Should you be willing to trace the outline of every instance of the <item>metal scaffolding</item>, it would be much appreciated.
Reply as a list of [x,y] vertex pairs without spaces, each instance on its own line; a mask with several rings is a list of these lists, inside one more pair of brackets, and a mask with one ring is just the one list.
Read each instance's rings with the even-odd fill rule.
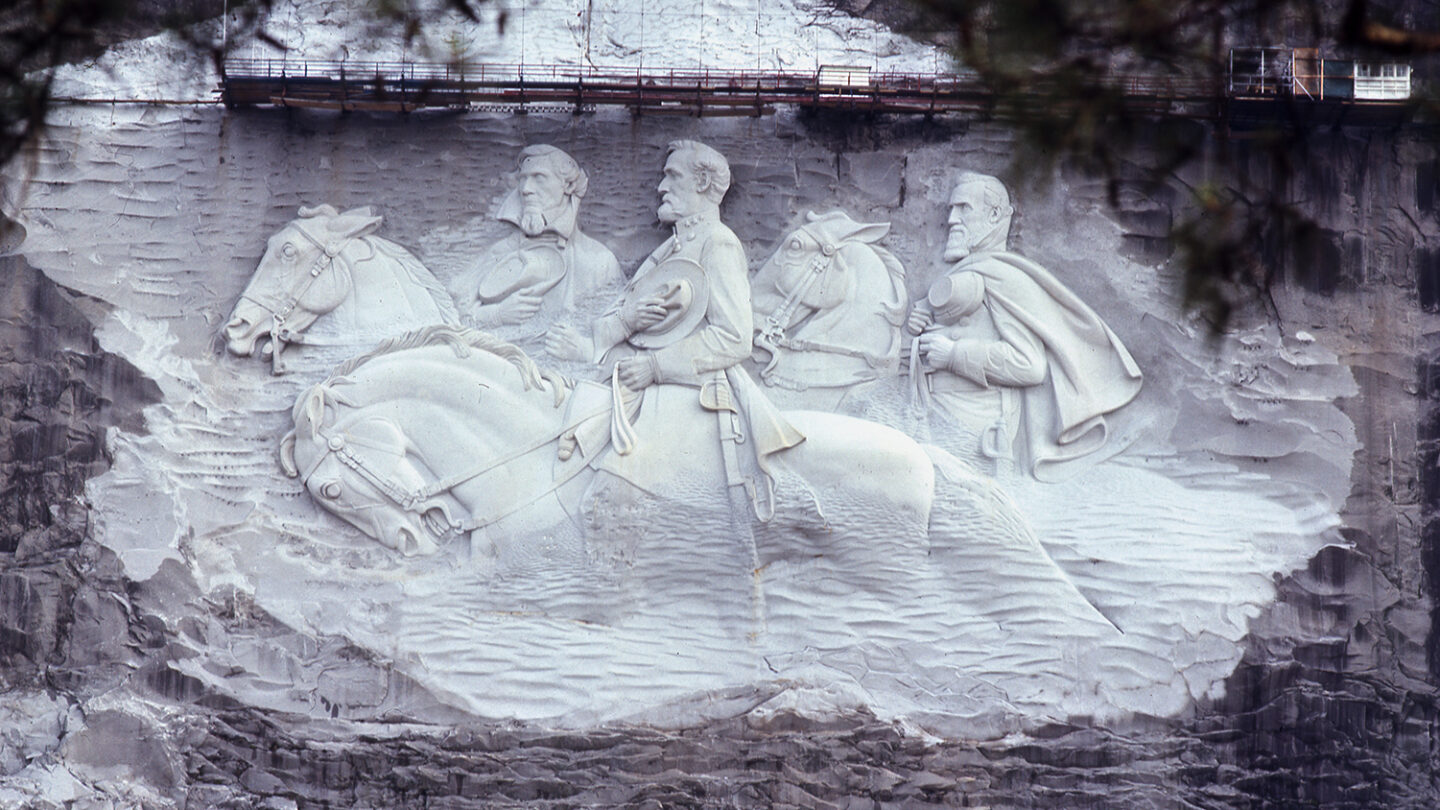
[[[429,108],[494,109],[561,108],[584,112],[604,105],[627,107],[638,114],[727,115],[756,116],[773,113],[779,105],[882,113],[1004,115],[993,93],[976,76],[963,73],[895,73],[850,66],[822,66],[814,72],[613,69],[555,65],[444,64],[233,59],[228,61],[219,94],[228,106],[264,105],[349,110],[411,111]],[[1207,81],[1170,77],[1117,76],[1109,86],[1126,105],[1141,112],[1194,117],[1215,117],[1220,90]],[[1035,98],[1054,104],[1041,87]]]

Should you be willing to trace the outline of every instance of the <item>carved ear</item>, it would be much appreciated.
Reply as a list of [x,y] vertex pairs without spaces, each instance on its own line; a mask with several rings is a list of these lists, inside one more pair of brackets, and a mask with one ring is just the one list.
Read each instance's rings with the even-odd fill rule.
[[299,470],[295,459],[296,431],[292,429],[281,439],[279,451],[279,460],[282,469],[288,477],[295,478],[299,476]]
[[874,243],[886,236],[891,228],[891,223],[861,223],[857,229],[851,234],[852,237],[868,244]]
[[382,217],[373,215],[368,208],[351,210],[335,216],[325,222],[326,234],[325,242],[327,247],[336,243],[375,232],[383,221]]
[[338,215],[338,211],[333,205],[326,204],[313,207],[301,206],[298,210],[299,217],[304,218],[327,217],[334,217]]
[[[406,455],[411,445],[402,431],[389,420],[377,417],[360,420],[346,427],[345,432],[348,441],[380,453],[382,458],[376,460],[381,472],[390,473]],[[367,457],[373,458],[372,454],[366,453]]]
[[323,385],[318,385],[306,396],[300,409],[300,413],[309,425],[312,432],[323,424],[326,390]]
[[807,222],[836,243],[857,240],[870,244],[884,237],[890,229],[890,223],[859,223],[843,211],[836,210],[821,214],[811,211],[806,214]]
[[890,230],[891,224],[886,222],[864,223],[856,221],[845,212],[837,210],[820,215],[808,214],[811,223],[819,225],[836,243],[857,240],[871,244],[884,237]]

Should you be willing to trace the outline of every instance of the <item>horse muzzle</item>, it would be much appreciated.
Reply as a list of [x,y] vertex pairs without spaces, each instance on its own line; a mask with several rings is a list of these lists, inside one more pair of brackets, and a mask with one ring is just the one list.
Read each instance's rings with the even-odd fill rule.
[[431,554],[438,550],[438,544],[434,535],[427,526],[427,520],[411,513],[403,512],[396,508],[375,513],[372,517],[373,523],[373,536],[406,556]]
[[224,328],[227,350],[238,356],[253,356],[258,340],[269,333],[270,327],[271,315],[256,308],[252,311],[242,311],[242,307],[238,307]]

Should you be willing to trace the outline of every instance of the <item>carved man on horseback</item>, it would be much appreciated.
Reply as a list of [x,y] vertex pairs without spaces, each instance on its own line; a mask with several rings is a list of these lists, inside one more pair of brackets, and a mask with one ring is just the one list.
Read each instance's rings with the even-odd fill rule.
[[657,189],[662,197],[657,216],[674,227],[674,233],[643,262],[615,307],[595,323],[592,347],[583,347],[573,332],[557,333],[548,346],[552,354],[574,357],[588,349],[611,373],[618,388],[646,392],[634,418],[635,448],[627,448],[622,441],[606,463],[618,475],[645,488],[647,482],[667,482],[695,461],[681,458],[694,443],[680,440],[681,432],[693,437],[693,415],[709,412],[704,432],[720,443],[727,481],[746,487],[758,516],[767,519],[773,510],[770,479],[765,472],[767,456],[800,443],[805,438],[781,416],[739,364],[752,354],[753,321],[747,263],[741,241],[719,219],[719,205],[730,184],[730,169],[724,157],[707,145],[684,140],[671,143],[663,177]]

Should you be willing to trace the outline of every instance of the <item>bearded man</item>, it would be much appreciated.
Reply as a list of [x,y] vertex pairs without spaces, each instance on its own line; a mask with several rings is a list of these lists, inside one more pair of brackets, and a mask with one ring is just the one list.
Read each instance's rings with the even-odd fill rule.
[[521,340],[543,334],[557,319],[568,320],[599,292],[624,280],[616,258],[609,249],[577,228],[578,205],[588,189],[588,176],[570,155],[550,145],[531,145],[519,153],[517,185],[502,204],[497,218],[515,227],[513,233],[489,247],[478,262],[455,278],[450,289],[463,315],[479,328],[507,332],[506,337]]
[[1106,417],[1138,396],[1142,375],[1127,349],[1098,315],[1048,271],[1024,257],[1006,250],[1013,209],[1004,185],[995,177],[968,172],[961,174],[950,198],[949,232],[943,259],[954,263],[913,308],[906,328],[917,340],[927,377],[916,383],[927,387],[934,408],[949,417],[971,445],[961,451],[1004,462],[1015,461],[1040,480],[1056,480],[1080,470],[1081,460],[1096,461],[1110,436]]
[[672,226],[673,234],[640,265],[617,304],[597,321],[589,338],[573,330],[557,329],[547,336],[547,349],[559,358],[595,358],[617,386],[617,400],[636,401],[618,391],[645,392],[634,411],[635,446],[608,455],[599,467],[643,488],[664,492],[708,457],[716,459],[731,487],[744,489],[757,516],[767,521],[773,513],[773,481],[768,471],[768,457],[803,441],[803,435],[788,423],[739,364],[752,354],[753,322],[747,261],[739,238],[720,220],[719,206],[731,182],[728,161],[713,148],[691,140],[671,142],[659,191],[658,220]]

